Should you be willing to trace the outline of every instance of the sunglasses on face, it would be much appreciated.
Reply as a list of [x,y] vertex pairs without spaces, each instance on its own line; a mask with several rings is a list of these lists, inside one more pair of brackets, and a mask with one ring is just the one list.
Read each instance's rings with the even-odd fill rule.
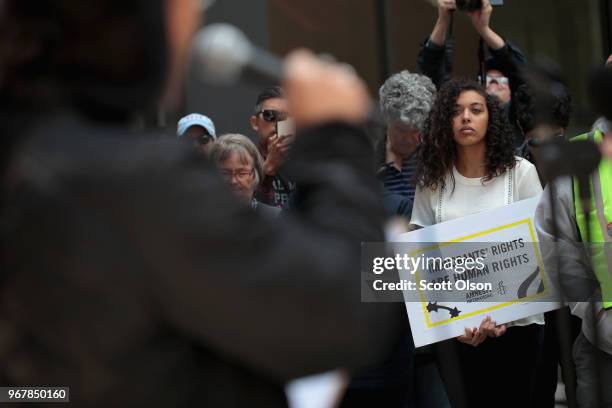
[[509,79],[506,77],[502,76],[498,77],[494,77],[487,75],[486,78],[486,85],[487,87],[492,83],[494,82],[502,86],[508,86],[509,84]]
[[200,135],[193,139],[194,146],[202,146],[207,144],[212,141],[212,137],[208,135]]
[[273,122],[284,121],[288,116],[289,115],[285,112],[276,111],[276,110],[267,109],[265,110],[261,110],[259,113],[262,117],[264,121],[269,122]]
[[188,144],[192,144],[194,146],[193,147],[197,148],[205,145],[212,141],[212,137],[209,135],[198,135],[194,137],[191,137],[187,136],[184,138],[184,142]]

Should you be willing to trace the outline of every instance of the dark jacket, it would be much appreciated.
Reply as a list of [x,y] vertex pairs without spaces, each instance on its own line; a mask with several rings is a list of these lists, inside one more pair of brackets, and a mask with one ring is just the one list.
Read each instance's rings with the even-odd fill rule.
[[[452,74],[452,61],[454,50],[454,39],[449,39],[444,46],[440,46],[430,41],[429,36],[421,45],[417,61],[418,66],[421,73],[429,77],[439,90],[442,84],[451,78]],[[525,64],[526,60],[520,49],[507,41],[504,47],[498,50],[489,49],[490,56],[485,62],[488,69],[496,69],[504,73],[510,80],[510,84],[511,92],[514,93],[519,86],[525,82],[521,72],[521,67]]]
[[67,117],[37,122],[19,134],[23,142],[12,150],[3,191],[2,221],[4,258],[0,286],[0,380],[3,385],[70,385],[72,406],[99,406],[274,407],[287,405],[283,390],[286,380],[339,367],[354,368],[378,358],[394,338],[394,323],[403,311],[395,306],[360,304],[360,241],[380,241],[383,216],[369,142],[362,133],[345,125],[332,125],[305,133],[296,145],[290,176],[304,188],[292,215],[279,220],[265,218],[239,204],[208,163],[203,163],[171,142],[137,138],[121,129],[101,128]]

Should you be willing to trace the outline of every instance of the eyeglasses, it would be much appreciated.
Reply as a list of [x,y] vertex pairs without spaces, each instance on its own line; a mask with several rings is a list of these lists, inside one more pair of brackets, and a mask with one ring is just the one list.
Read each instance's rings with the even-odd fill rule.
[[231,181],[235,176],[237,180],[242,182],[247,181],[253,176],[255,169],[247,170],[237,170],[237,171],[221,169],[219,174],[227,181]]
[[192,144],[194,148],[197,148],[205,145],[212,141],[213,139],[210,135],[206,134],[203,135],[191,136],[186,135],[182,137],[183,142],[187,144],[187,145]]
[[486,78],[486,85],[487,87],[492,83],[494,82],[502,86],[508,86],[509,84],[509,78],[508,78],[504,76],[494,77],[487,75]]
[[267,122],[276,122],[285,120],[288,116],[289,115],[285,112],[277,111],[275,110],[268,109],[264,110],[261,110],[257,115],[261,114],[262,118]]

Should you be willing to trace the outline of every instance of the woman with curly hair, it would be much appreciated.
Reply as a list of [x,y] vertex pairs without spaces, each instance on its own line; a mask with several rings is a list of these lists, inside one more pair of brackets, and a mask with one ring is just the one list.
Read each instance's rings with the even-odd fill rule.
[[[497,102],[476,82],[458,79],[449,81],[442,86],[428,119],[421,143],[417,152],[417,188],[411,224],[420,227],[425,227],[495,208],[540,195],[542,190],[535,167],[528,161],[515,156],[512,136],[508,123]],[[533,388],[533,373],[538,357],[543,315],[538,315],[499,326],[487,316],[478,328],[465,328],[465,335],[438,345],[438,353],[456,353],[460,374],[450,367],[448,355],[438,361],[453,407],[508,406],[529,406]],[[511,393],[505,392],[501,401],[499,393],[502,384],[513,389]],[[503,369],[495,370],[494,362],[501,360]]]

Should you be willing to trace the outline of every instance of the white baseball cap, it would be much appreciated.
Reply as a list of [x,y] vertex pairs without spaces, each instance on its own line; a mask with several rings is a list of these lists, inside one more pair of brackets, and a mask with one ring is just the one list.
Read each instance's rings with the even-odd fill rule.
[[210,118],[204,115],[193,113],[180,119],[178,123],[177,136],[180,137],[185,134],[188,128],[192,126],[200,126],[204,128],[215,141],[216,139],[216,132],[214,124]]

